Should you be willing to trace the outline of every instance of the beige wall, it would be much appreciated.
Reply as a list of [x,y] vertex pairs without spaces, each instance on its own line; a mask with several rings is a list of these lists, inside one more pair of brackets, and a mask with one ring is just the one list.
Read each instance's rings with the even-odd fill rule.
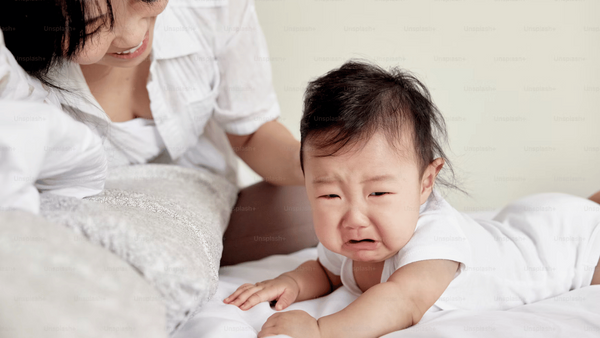
[[587,197],[600,189],[600,118],[599,114],[600,94],[600,2],[591,0],[572,1],[484,0],[460,1],[398,0],[256,0],[257,11],[269,45],[274,82],[282,110],[281,120],[299,139],[299,124],[303,91],[308,81],[354,57],[366,58],[386,67],[396,65],[410,70],[428,86],[448,125],[450,148],[448,152],[464,188],[471,193],[472,199],[452,192],[446,198],[460,211],[475,211],[495,209],[518,197],[537,192],[559,191]]

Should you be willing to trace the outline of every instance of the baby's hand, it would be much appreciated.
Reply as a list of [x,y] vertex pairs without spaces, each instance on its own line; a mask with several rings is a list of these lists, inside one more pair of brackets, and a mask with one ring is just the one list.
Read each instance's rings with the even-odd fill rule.
[[244,284],[238,288],[235,292],[224,300],[224,303],[234,305],[245,311],[251,308],[255,305],[261,302],[277,300],[275,308],[277,311],[285,309],[295,301],[300,291],[297,282],[290,276],[282,275],[274,279],[261,282],[254,284]]

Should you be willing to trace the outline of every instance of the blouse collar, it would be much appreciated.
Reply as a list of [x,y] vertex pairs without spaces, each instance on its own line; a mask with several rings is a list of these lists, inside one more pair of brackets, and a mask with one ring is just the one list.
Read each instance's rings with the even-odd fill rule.
[[164,59],[175,58],[196,53],[201,51],[201,47],[199,41],[191,33],[194,29],[199,29],[199,26],[185,26],[171,10],[171,3],[169,3],[163,12],[157,16],[157,18],[154,29],[153,45],[152,49],[155,59]]

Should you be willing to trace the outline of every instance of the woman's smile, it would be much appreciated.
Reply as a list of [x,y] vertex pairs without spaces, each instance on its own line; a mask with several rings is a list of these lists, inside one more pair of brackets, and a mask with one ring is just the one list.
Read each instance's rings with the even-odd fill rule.
[[127,60],[134,59],[140,56],[145,52],[148,47],[149,41],[149,31],[147,31],[142,42],[137,46],[129,50],[124,51],[120,53],[108,53],[108,55],[118,59],[122,59]]

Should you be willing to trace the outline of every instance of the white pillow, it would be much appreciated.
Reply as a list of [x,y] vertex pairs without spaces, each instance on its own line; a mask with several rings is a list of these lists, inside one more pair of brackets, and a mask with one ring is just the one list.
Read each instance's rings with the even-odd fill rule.
[[162,303],[139,301],[146,299],[158,299],[160,295],[136,270],[113,254],[61,225],[51,223],[36,215],[22,211],[0,211],[0,298],[2,302],[0,309],[0,337],[22,338],[29,337],[69,337],[104,338],[109,337],[166,338],[165,321],[165,308]]
[[54,222],[62,224],[82,233],[93,242],[102,245],[136,268],[159,292],[166,307],[167,317],[167,330],[171,335],[206,302],[213,296],[217,289],[219,264],[222,250],[222,237],[237,197],[237,187],[222,177],[207,171],[160,164],[147,164],[112,168],[106,183],[104,193],[81,200],[48,194],[41,194],[41,215]]

